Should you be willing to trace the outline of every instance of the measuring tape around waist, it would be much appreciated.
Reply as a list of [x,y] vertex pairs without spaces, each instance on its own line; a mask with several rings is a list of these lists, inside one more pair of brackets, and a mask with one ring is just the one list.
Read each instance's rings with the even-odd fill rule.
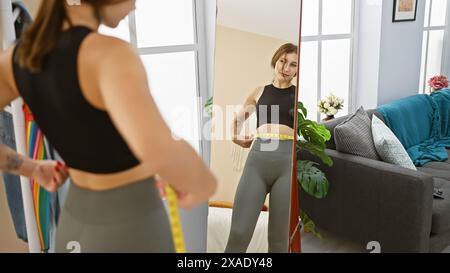
[[266,133],[260,133],[255,135],[257,136],[255,137],[262,138],[278,139],[281,140],[294,140],[294,136],[284,134]]
[[177,197],[175,192],[169,185],[165,185],[164,190],[168,207],[168,214],[170,222],[173,242],[176,253],[186,253],[185,241],[184,240],[182,226],[179,213],[178,206]]

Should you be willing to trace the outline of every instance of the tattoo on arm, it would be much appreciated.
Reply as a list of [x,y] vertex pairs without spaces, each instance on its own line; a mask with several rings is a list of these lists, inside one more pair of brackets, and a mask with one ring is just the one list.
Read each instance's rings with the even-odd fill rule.
[[19,169],[23,163],[23,161],[18,154],[8,154],[6,157],[6,162],[4,165],[0,165],[0,169],[8,172],[9,171],[14,171]]

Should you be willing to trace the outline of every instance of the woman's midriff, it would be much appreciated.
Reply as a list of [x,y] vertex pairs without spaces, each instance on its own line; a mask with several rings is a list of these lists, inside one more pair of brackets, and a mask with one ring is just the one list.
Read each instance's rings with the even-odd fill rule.
[[151,177],[155,175],[155,171],[151,168],[145,164],[141,164],[125,171],[109,174],[97,174],[85,172],[79,170],[73,169],[69,169],[69,173],[71,177],[72,182],[78,186],[87,189],[95,191],[102,191],[125,186],[133,183],[138,182]]
[[278,124],[265,124],[257,128],[257,133],[260,134],[277,134],[293,136],[295,135],[295,130],[289,127],[289,126]]

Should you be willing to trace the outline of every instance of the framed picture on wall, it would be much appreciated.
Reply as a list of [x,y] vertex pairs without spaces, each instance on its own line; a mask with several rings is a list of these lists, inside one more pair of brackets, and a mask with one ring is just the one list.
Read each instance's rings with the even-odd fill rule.
[[416,19],[417,7],[417,0],[394,0],[393,22],[415,21]]

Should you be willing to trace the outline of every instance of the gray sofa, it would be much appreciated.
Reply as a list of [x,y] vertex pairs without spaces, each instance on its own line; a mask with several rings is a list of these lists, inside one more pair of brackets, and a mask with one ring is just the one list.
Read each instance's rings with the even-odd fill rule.
[[[326,153],[333,159],[334,164],[331,168],[325,165],[316,157],[304,151],[300,151],[298,155],[299,159],[315,161],[320,164],[320,169],[324,171],[330,183],[330,188],[326,198],[319,200],[306,194],[299,186],[299,205],[310,217],[318,227],[358,243],[365,247],[369,241],[380,241],[382,252],[439,252],[450,245],[450,161],[429,163],[415,171],[384,162],[337,152],[333,134],[331,140],[327,145]],[[332,134],[336,126],[347,118],[343,117],[324,123]],[[433,187],[440,188],[444,193],[445,199],[433,199]],[[375,115],[383,120],[382,115],[373,110],[368,110],[369,116]]]

